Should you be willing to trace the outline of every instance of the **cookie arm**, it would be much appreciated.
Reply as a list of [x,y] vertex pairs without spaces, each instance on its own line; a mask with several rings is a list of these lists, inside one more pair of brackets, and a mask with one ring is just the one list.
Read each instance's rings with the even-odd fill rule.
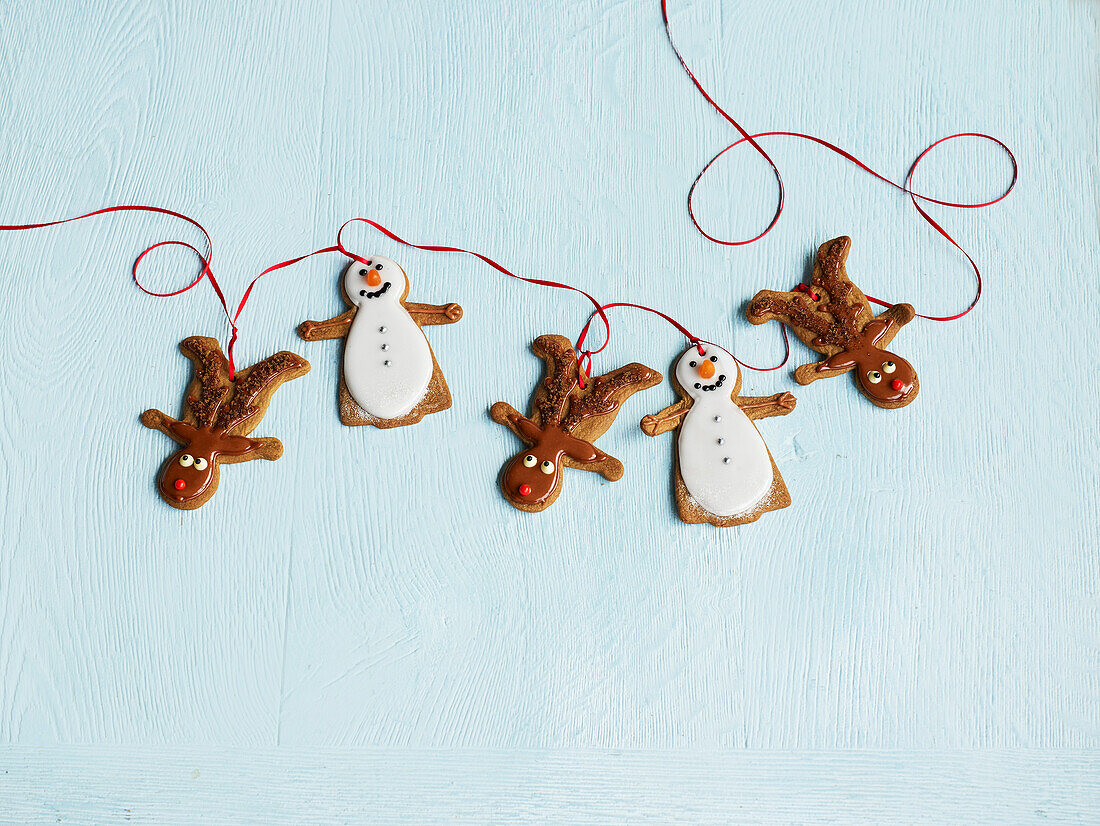
[[690,408],[691,402],[682,400],[666,408],[658,413],[644,416],[639,425],[645,434],[652,437],[665,433],[676,428]]
[[283,452],[283,446],[279,439],[272,437],[263,437],[250,440],[257,444],[252,452],[254,457],[272,461],[279,459]]
[[739,408],[751,419],[789,414],[795,407],[798,400],[789,392],[784,392],[768,397],[738,397],[736,402]]
[[527,444],[534,444],[538,428],[531,420],[521,414],[510,405],[504,402],[496,402],[490,409],[490,416],[494,421],[507,427],[519,438]]
[[625,471],[621,461],[610,455],[597,451],[598,455],[597,460],[590,462],[578,462],[567,457],[567,464],[571,467],[597,473],[609,481],[616,481],[622,478]]
[[871,323],[880,322],[886,322],[882,330],[875,339],[875,346],[882,348],[887,347],[901,327],[913,320],[917,314],[911,304],[902,303],[890,307],[875,317]]
[[172,426],[178,424],[178,421],[156,409],[148,409],[142,413],[140,420],[142,424],[148,428],[159,431],[166,435],[173,440],[180,444],[187,444],[187,440],[183,438],[172,429]]
[[309,341],[327,340],[346,336],[350,328],[352,320],[357,309],[353,307],[333,318],[323,321],[316,321],[308,320],[301,323],[297,329],[299,336],[303,339]]
[[461,320],[463,313],[462,307],[454,302],[444,305],[425,304],[405,301],[404,305],[406,309],[418,324],[425,325],[451,324]]

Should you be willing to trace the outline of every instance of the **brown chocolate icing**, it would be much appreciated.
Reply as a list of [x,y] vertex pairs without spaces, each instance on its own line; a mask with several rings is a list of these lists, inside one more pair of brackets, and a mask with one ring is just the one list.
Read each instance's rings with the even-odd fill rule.
[[220,464],[258,458],[277,459],[283,449],[278,440],[269,438],[253,439],[247,436],[262,418],[272,395],[281,384],[308,372],[310,364],[296,354],[282,351],[238,373],[232,382],[228,377],[228,366],[217,341],[211,338],[194,336],[181,342],[181,350],[193,363],[194,375],[187,392],[184,418],[176,420],[156,410],[147,410],[140,419],[148,427],[160,430],[182,445],[163,465],[157,487],[163,500],[178,509],[194,509],[207,502],[217,489]]
[[824,243],[819,250],[811,282],[816,291],[814,298],[802,291],[780,292],[761,290],[748,305],[748,319],[756,325],[776,318],[790,326],[804,343],[828,358],[823,361],[797,369],[794,376],[801,384],[856,369],[858,387],[875,405],[888,408],[900,407],[912,402],[920,388],[916,372],[908,361],[884,349],[900,328],[916,315],[909,304],[894,305],[875,318],[868,299],[848,278],[845,265],[851,242],[846,236]]
[[546,376],[537,388],[532,404],[532,415],[528,419],[503,402],[493,405],[492,418],[513,430],[529,447],[518,453],[504,466],[500,484],[506,499],[518,509],[535,512],[545,509],[556,499],[560,491],[563,466],[574,467],[598,472],[609,480],[620,479],[623,471],[620,462],[598,450],[593,443],[610,426],[626,398],[641,389],[659,383],[660,375],[644,365],[633,363],[591,379],[581,388],[573,349],[569,340],[557,335],[544,335],[536,339],[531,349],[546,362]]

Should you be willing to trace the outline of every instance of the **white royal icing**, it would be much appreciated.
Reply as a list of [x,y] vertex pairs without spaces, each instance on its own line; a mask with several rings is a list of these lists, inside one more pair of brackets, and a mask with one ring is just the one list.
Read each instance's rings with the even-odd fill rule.
[[[705,510],[717,516],[735,516],[749,511],[767,495],[773,483],[772,463],[763,439],[750,419],[731,399],[731,392],[738,383],[739,366],[730,353],[714,345],[703,343],[703,355],[693,346],[680,357],[675,368],[675,377],[693,401],[680,427],[678,439],[678,460],[681,477],[691,497]],[[702,379],[691,362],[700,363],[717,355],[714,377]],[[726,377],[721,386],[708,391],[702,387],[713,386],[722,374]]]
[[[378,286],[370,286],[361,271],[369,268],[361,262],[353,260],[344,273],[344,285],[347,296],[357,308],[346,340],[343,359],[343,373],[348,392],[365,412],[378,419],[393,419],[411,412],[425,395],[434,370],[432,355],[424,334],[400,301],[407,289],[407,277],[400,266],[388,258],[373,256],[367,258],[382,280]],[[363,294],[377,293],[387,283],[391,284],[382,294],[372,297]]]

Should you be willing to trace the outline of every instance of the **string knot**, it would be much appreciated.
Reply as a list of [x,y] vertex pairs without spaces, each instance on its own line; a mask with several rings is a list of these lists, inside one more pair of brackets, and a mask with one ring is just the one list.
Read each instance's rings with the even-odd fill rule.
[[793,291],[807,294],[815,302],[819,300],[820,296],[812,290],[811,290],[809,286],[804,283],[800,283],[793,288]]
[[579,385],[582,390],[586,388],[587,380],[590,376],[591,365],[592,361],[592,352],[586,349],[579,351],[577,360],[578,380]]

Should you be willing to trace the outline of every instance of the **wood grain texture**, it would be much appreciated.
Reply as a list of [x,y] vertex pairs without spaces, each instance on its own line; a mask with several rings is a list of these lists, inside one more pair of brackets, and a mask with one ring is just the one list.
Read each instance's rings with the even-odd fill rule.
[[[52,230],[0,235],[0,531],[0,740],[31,774],[0,786],[0,803],[115,816],[95,790],[148,794],[148,813],[180,818],[179,786],[150,779],[202,757],[257,774],[254,796],[228,779],[202,800],[232,793],[247,823],[272,799],[337,820],[373,789],[433,789],[438,812],[473,821],[503,798],[502,821],[550,819],[574,785],[596,800],[621,780],[655,782],[665,766],[703,801],[724,800],[733,822],[811,822],[827,765],[854,789],[866,771],[879,785],[826,799],[841,820],[880,820],[907,779],[942,779],[979,820],[983,800],[1006,822],[1027,822],[1048,804],[1070,821],[1087,817],[1100,737],[1099,386],[1079,321],[1100,315],[1098,4],[1092,0],[786,0],[757,4],[687,0],[671,3],[677,39],[703,81],[750,129],[805,129],[837,142],[896,179],[932,139],[964,129],[991,132],[1013,146],[1022,167],[1018,191],[1003,205],[971,216],[934,211],[984,266],[987,300],[960,324],[909,324],[904,350],[921,372],[921,399],[901,412],[874,409],[844,380],[802,388],[796,413],[769,424],[768,440],[794,504],[749,527],[722,531],[679,523],[671,494],[672,446],[647,439],[631,422],[675,399],[666,385],[633,397],[600,445],[627,466],[618,483],[576,473],[563,503],[537,516],[516,512],[500,497],[495,480],[514,438],[487,417],[492,400],[525,398],[541,371],[526,346],[544,331],[575,335],[588,313],[584,300],[506,280],[472,259],[403,250],[362,229],[348,234],[357,250],[391,255],[409,272],[418,302],[461,302],[465,321],[430,333],[455,406],[414,426],[380,434],[340,426],[335,404],[340,351],[298,341],[296,323],[340,311],[339,260],[315,259],[262,281],[242,321],[241,364],[290,348],[311,360],[312,373],[280,390],[263,423],[286,447],[282,460],[238,465],[203,509],[182,515],[159,502],[153,484],[169,445],[137,421],[146,407],[174,410],[189,372],[176,347],[187,334],[226,336],[226,323],[208,290],[161,302],[134,289],[127,268],[146,244],[189,235],[167,219],[120,215]],[[779,138],[768,144],[789,184],[785,220],[765,242],[731,250],[701,240],[685,215],[686,185],[732,134],[691,88],[664,41],[657,2],[449,3],[340,0],[73,3],[13,1],[0,4],[0,223],[65,216],[113,203],[153,203],[193,214],[213,233],[215,271],[232,297],[263,267],[330,243],[345,218],[370,215],[412,240],[477,248],[523,273],[662,308],[753,364],[776,358],[778,332],[745,322],[743,305],[759,288],[788,289],[806,273],[819,242],[846,233],[855,241],[849,264],[862,289],[936,315],[961,310],[973,289],[965,263],[893,192],[810,146]],[[730,153],[699,190],[698,211],[711,231],[745,238],[770,218],[775,186],[752,153]],[[1006,163],[983,147],[963,142],[928,158],[916,185],[943,197],[988,197],[1006,183]],[[683,344],[661,321],[621,313],[600,370],[629,361],[667,365]],[[459,765],[484,778],[459,812],[430,774],[433,748],[467,750],[438,773],[460,785]],[[644,820],[665,808],[687,822],[707,822],[683,789],[666,798],[611,797]],[[165,254],[148,270],[151,287],[186,284],[195,262]],[[638,750],[600,782],[584,775],[604,758],[557,750]],[[746,375],[743,392],[761,396],[795,387],[786,371]],[[769,793],[736,803],[735,767],[752,764]],[[732,749],[821,750],[778,769]],[[346,759],[377,784],[339,783],[342,749],[377,748]],[[910,799],[912,820],[948,811],[927,795]],[[290,765],[304,766],[302,785],[278,788]],[[546,762],[555,784],[540,790],[532,765]],[[887,749],[888,758],[837,754],[842,749]]]
[[875,823],[884,825],[936,823],[1024,826],[1031,824],[1093,824],[1100,804],[1100,759],[1096,754],[999,751],[972,753],[928,751],[760,752],[656,752],[326,749],[266,750],[118,748],[114,749],[0,747],[0,790],[9,822],[24,824],[264,824],[486,824],[769,824]]

